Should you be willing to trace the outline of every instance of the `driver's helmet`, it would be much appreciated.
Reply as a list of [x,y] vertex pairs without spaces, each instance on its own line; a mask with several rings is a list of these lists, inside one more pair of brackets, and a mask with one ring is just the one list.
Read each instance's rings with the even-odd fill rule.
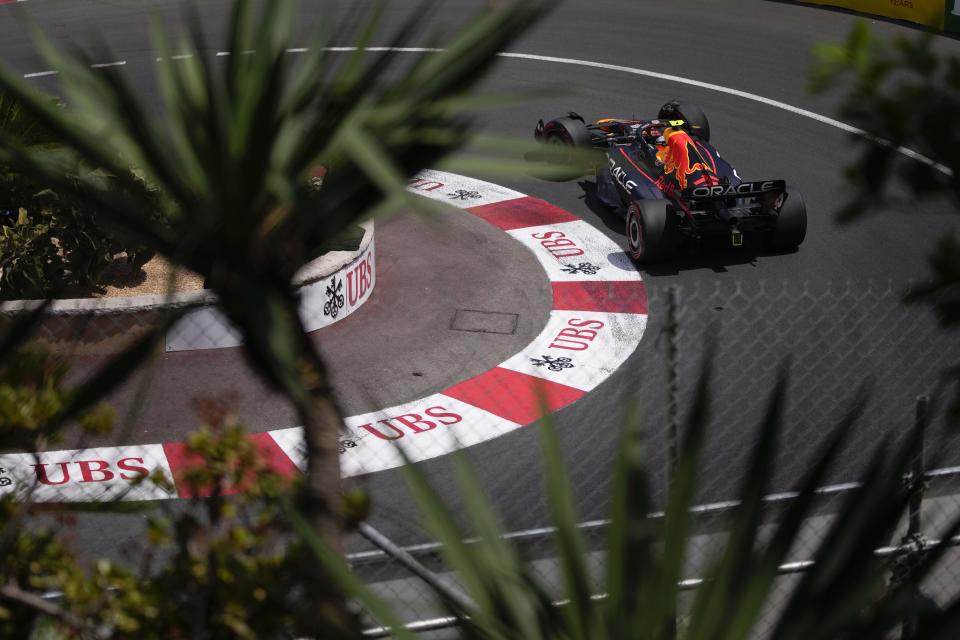
[[[678,100],[671,100],[660,107],[658,114],[657,119],[662,120],[686,120],[680,110],[680,104]],[[683,129],[690,130],[690,124],[685,122]]]

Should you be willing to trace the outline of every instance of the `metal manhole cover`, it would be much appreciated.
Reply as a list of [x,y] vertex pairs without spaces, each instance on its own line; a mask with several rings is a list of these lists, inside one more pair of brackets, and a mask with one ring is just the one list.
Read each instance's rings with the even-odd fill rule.
[[458,331],[492,333],[510,335],[516,332],[519,318],[519,314],[458,309],[453,317],[450,328]]

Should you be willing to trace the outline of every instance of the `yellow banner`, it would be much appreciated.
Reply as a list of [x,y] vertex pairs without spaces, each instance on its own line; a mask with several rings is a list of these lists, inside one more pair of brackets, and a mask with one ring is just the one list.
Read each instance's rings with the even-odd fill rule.
[[[944,26],[945,0],[802,0],[810,3],[847,8],[860,12],[891,18],[914,22],[937,28],[942,30]],[[953,0],[946,0],[947,4]]]

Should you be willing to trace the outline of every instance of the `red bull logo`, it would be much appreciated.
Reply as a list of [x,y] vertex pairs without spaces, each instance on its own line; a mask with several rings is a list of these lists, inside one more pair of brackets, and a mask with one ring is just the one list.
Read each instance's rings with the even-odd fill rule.
[[657,159],[663,164],[664,176],[672,177],[681,190],[688,187],[688,177],[702,172],[706,180],[694,180],[700,184],[716,184],[716,179],[711,166],[706,160],[689,135],[684,130],[671,128],[664,131],[665,144],[657,151]]

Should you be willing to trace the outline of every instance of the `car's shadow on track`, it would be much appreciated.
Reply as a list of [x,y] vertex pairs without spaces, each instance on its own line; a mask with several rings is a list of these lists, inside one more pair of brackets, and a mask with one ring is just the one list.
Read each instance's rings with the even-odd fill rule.
[[[761,246],[745,246],[734,249],[718,241],[702,241],[697,247],[691,242],[683,245],[676,257],[666,263],[651,265],[636,265],[638,271],[653,276],[661,276],[676,275],[683,271],[709,269],[717,273],[728,272],[728,267],[747,264],[755,266],[759,258],[795,253],[797,249],[776,250]],[[577,183],[583,191],[585,204],[599,219],[608,228],[625,238],[625,216],[612,210],[601,202],[596,193],[597,187],[594,181],[582,180]]]

